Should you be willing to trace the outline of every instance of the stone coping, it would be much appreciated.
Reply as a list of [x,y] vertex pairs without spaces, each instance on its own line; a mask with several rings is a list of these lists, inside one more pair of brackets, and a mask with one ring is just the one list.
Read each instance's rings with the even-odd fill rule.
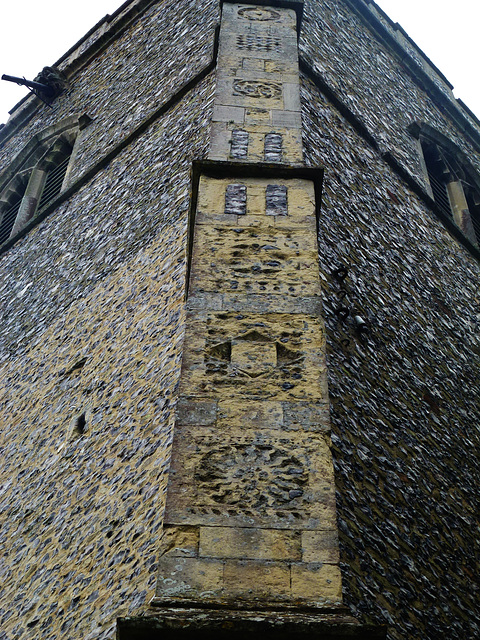
[[[307,638],[313,640],[385,640],[387,627],[382,625],[363,625],[351,616],[345,608],[341,607],[337,610],[312,612],[306,611],[290,611],[273,609],[266,611],[241,611],[229,609],[181,608],[160,608],[150,616],[139,618],[121,618],[117,620],[117,640],[194,640],[222,640],[226,638],[233,640],[249,640],[253,637],[261,637],[267,640],[291,640]],[[152,600],[153,607],[158,603]]]

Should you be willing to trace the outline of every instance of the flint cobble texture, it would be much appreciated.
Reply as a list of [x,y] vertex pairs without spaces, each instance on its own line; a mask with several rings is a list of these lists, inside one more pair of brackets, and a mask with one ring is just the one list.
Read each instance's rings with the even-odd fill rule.
[[[339,523],[346,602],[361,619],[389,623],[389,637],[396,640],[437,639],[448,628],[449,637],[460,639],[478,637],[480,621],[478,610],[478,533],[476,526],[480,474],[478,429],[480,414],[477,395],[480,346],[478,293],[479,265],[365,142],[361,139],[307,79],[302,90],[305,148],[308,162],[325,166],[324,192],[319,223],[319,253],[324,282],[324,311],[328,341],[328,364]],[[359,338],[353,323],[353,314],[360,314],[371,326],[369,338]],[[332,274],[339,265],[347,265],[349,274],[343,282]],[[342,303],[352,311],[343,321],[335,312]]]
[[[29,638],[114,638],[116,616],[142,612],[154,592],[173,407],[181,354],[187,218],[191,161],[206,154],[214,80],[210,76],[74,195],[1,257],[2,323],[0,406],[2,417],[1,451],[0,544],[2,548],[0,597],[5,606],[0,613],[0,639]],[[77,433],[84,420],[83,434]]]

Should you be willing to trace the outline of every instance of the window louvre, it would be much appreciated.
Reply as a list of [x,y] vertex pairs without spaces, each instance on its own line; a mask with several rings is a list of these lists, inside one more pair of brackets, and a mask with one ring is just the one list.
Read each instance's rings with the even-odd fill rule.
[[453,219],[453,216],[447,190],[447,184],[451,179],[448,164],[444,156],[436,144],[423,145],[424,157],[430,184],[432,191],[433,197],[436,203],[447,217]]
[[70,158],[69,154],[57,165],[52,168],[48,173],[39,203],[36,211],[38,211],[45,207],[48,203],[56,197],[60,192],[66,173]]
[[480,216],[477,211],[471,215],[471,217],[472,223],[476,239],[477,244],[480,245]]
[[7,173],[2,173],[2,180],[0,195],[0,246],[7,242],[12,233],[17,234],[41,211],[50,206],[58,199],[65,181],[74,145],[83,117],[77,118],[70,116],[63,121],[48,128],[28,142],[15,158]]
[[466,196],[470,214],[473,229],[475,236],[476,242],[480,247],[480,193],[476,189],[470,188],[467,184],[466,189]]
[[16,219],[19,212],[22,201],[23,195],[22,195],[12,204],[11,204],[9,208],[5,210],[0,223],[0,245],[7,241],[10,236],[12,230]]
[[440,208],[444,214],[448,216],[449,218],[453,218],[450,203],[446,186],[446,184],[439,179],[428,169],[428,175],[430,183],[432,189],[433,197],[436,203]]
[[[480,189],[478,180],[472,170],[461,160],[461,156],[433,141],[422,140],[422,149],[429,181],[434,201],[441,211],[459,227],[469,241],[475,243],[480,247]],[[454,215],[455,206],[458,213]]]

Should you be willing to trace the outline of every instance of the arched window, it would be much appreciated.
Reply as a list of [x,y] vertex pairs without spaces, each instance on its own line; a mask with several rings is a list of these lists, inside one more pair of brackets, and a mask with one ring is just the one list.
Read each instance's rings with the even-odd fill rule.
[[445,155],[439,147],[434,142],[422,141],[422,149],[430,185],[434,200],[446,216],[453,218],[448,194],[447,185],[452,179],[452,175],[449,170]]
[[73,149],[67,140],[60,139],[54,146],[45,162],[45,179],[36,211],[39,211],[49,204],[60,192],[61,192]]
[[68,169],[77,135],[83,124],[87,123],[86,116],[79,117],[71,117],[52,127],[48,128],[35,136],[22,150],[0,176],[0,245],[17,235],[29,221],[41,212],[64,190],[67,179]]
[[449,217],[459,228],[470,242],[480,247],[480,177],[472,166],[463,152],[454,145],[451,141],[428,125],[416,123],[409,129],[420,141],[424,161],[432,196],[436,204],[445,216]]

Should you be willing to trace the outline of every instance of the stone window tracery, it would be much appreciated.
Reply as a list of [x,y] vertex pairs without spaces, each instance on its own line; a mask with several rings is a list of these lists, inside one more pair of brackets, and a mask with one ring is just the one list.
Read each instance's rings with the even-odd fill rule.
[[416,125],[424,163],[430,189],[430,194],[443,214],[455,223],[471,243],[480,246],[480,177],[461,151],[449,140],[429,126],[425,125]]
[[71,117],[49,128],[34,136],[0,175],[0,246],[16,236],[26,225],[49,205],[64,190],[68,176],[68,169],[76,139],[79,131],[87,122],[85,118]]

